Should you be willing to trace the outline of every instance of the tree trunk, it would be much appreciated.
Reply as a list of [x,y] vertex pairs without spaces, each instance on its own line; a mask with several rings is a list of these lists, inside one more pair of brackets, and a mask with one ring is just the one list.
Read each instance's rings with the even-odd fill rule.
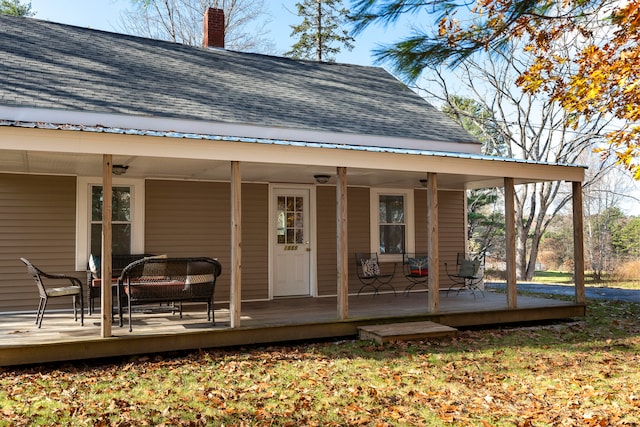
[[316,28],[317,35],[316,38],[317,46],[316,50],[317,56],[317,61],[320,62],[322,61],[322,56],[323,46],[322,35],[323,31],[322,24],[322,0],[317,0]]

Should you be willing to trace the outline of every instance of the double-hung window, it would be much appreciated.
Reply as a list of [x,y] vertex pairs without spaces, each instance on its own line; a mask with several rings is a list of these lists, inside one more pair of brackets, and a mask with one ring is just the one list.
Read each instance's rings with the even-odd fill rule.
[[[118,254],[144,253],[144,180],[114,178],[112,188],[112,254]],[[93,178],[79,177],[77,188],[77,207],[76,266],[76,270],[85,270],[90,255],[100,255],[102,251],[102,213],[103,191],[102,183],[100,178]]]
[[403,252],[413,252],[415,245],[413,217],[413,190],[378,189],[371,189],[371,250],[378,253],[382,259],[401,261]]
[[[132,190],[130,186],[113,186],[112,191],[112,253],[118,255],[131,253],[131,232],[132,228],[131,219],[131,198]],[[90,250],[91,254],[100,255],[102,242],[102,215],[103,189],[101,185],[91,185],[91,217]]]

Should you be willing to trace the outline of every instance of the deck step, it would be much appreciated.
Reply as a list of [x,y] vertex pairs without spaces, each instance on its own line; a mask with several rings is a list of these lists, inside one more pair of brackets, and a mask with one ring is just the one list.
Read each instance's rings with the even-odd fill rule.
[[359,326],[359,336],[361,340],[373,340],[380,344],[392,341],[404,341],[452,336],[457,334],[457,329],[430,321],[423,321],[419,322],[412,322],[372,325]]

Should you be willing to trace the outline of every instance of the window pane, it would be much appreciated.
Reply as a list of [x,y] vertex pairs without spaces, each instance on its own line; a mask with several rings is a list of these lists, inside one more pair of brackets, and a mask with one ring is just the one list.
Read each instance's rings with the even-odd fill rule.
[[102,235],[102,224],[91,224],[91,251],[90,253],[94,255],[101,255]]
[[131,253],[131,228],[130,224],[114,224],[112,227],[112,248],[113,254],[119,255]]
[[113,187],[112,210],[112,221],[118,221],[129,222],[131,217],[130,212],[130,204],[131,193],[129,187]]
[[93,186],[92,189],[91,204],[92,212],[91,217],[92,221],[102,221],[102,187],[98,186]]
[[380,248],[379,252],[382,254],[401,254],[405,252],[405,225],[380,225]]
[[[130,224],[113,224],[112,229],[112,253],[116,255],[129,254],[131,253],[131,228]],[[100,255],[102,247],[102,223],[91,224],[91,254]]]
[[278,196],[277,201],[278,214],[277,223],[277,242],[281,244],[291,244],[304,242],[304,218],[303,214],[304,206],[304,198],[293,196]]
[[[129,187],[113,187],[112,208],[112,221],[124,221],[129,222],[131,217],[130,204],[131,206],[131,192]],[[102,221],[102,199],[103,195],[102,186],[93,186],[91,198],[92,211],[91,215],[92,221]]]
[[381,195],[379,199],[379,220],[380,224],[404,224],[404,196],[400,195]]

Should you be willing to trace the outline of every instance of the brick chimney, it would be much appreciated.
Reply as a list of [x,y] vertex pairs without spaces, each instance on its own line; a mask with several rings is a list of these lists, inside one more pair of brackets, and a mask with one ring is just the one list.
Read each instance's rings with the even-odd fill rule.
[[225,33],[224,10],[216,8],[208,8],[204,16],[203,47],[225,48]]

